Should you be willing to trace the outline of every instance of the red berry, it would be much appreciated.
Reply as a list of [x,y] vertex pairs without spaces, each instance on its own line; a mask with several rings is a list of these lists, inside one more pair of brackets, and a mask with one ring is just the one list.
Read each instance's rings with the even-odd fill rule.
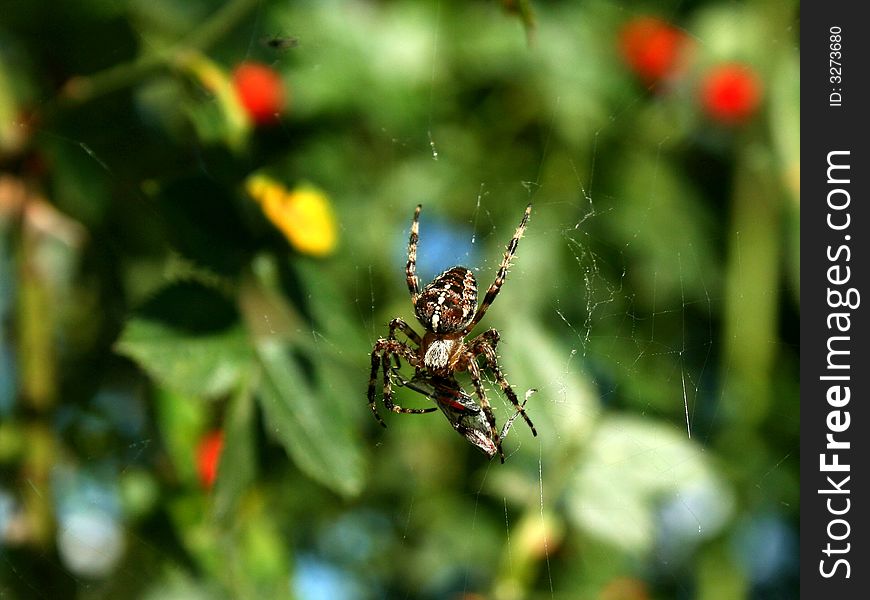
[[252,62],[243,62],[234,70],[233,81],[236,92],[241,103],[247,113],[256,124],[263,125],[272,123],[276,121],[284,107],[285,101],[285,93],[282,80],[277,72],[265,65]]
[[224,440],[223,432],[220,430],[215,430],[205,435],[200,441],[197,448],[197,468],[201,483],[204,488],[211,488],[216,478]]
[[749,66],[736,63],[727,63],[716,66],[708,72],[702,83],[700,92],[702,105],[709,116],[714,120],[724,124],[741,124],[754,114],[760,103],[762,92],[762,85],[755,71]]
[[666,22],[655,17],[646,16],[634,19],[625,25],[619,35],[619,45],[623,58],[632,70],[650,84],[673,73],[678,65],[681,53],[688,39],[682,31]]

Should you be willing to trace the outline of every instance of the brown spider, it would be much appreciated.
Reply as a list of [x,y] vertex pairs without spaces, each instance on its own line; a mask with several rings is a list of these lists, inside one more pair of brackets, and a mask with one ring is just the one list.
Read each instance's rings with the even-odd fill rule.
[[[413,409],[393,404],[391,356],[399,368],[401,358],[416,369],[414,380],[422,382],[437,392],[431,395],[439,404],[447,403],[455,415],[472,409],[466,403],[451,401],[461,389],[455,378],[455,373],[468,372],[487,423],[490,437],[503,463],[505,459],[495,419],[481,380],[481,368],[476,359],[482,356],[484,366],[491,370],[500,388],[529,426],[534,436],[538,433],[497,363],[496,349],[500,333],[491,328],[466,343],[465,338],[481,320],[503,285],[512,259],[531,213],[531,205],[527,206],[522,219],[506,250],[494,282],[489,288],[481,304],[477,307],[477,284],[473,273],[465,267],[455,266],[443,272],[420,291],[416,270],[416,255],[419,236],[419,216],[422,206],[418,204],[414,214],[409,241],[406,279],[417,319],[426,330],[422,337],[400,317],[389,322],[389,336],[377,340],[371,354],[371,371],[368,389],[368,401],[375,418],[386,428],[385,423],[377,412],[375,391],[378,368],[383,370],[383,403],[387,409],[397,413],[416,414],[432,412],[437,408]],[[396,330],[401,331],[417,348],[396,339]],[[462,419],[457,417],[450,420],[454,424]],[[452,394],[438,392],[452,389]]]

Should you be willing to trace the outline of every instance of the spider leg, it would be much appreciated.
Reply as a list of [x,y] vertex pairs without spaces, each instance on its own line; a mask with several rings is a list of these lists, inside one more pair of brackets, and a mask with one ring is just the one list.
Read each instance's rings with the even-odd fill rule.
[[383,401],[386,408],[393,412],[407,414],[423,414],[436,411],[438,409],[433,407],[427,408],[406,408],[393,403],[392,398],[392,374],[389,365],[389,359],[385,357],[385,360],[382,361],[383,371]]
[[411,297],[412,305],[416,305],[417,300],[419,293],[419,282],[416,273],[416,262],[417,246],[419,238],[419,216],[423,205],[417,205],[414,213],[410,235],[408,249],[408,260],[406,266],[406,274],[407,284]]
[[531,203],[526,208],[521,221],[513,237],[507,247],[503,259],[493,283],[489,288],[483,300],[469,325],[465,328],[463,333],[466,334],[472,330],[482,319],[485,313],[498,294],[504,282],[519,241],[523,234],[530,216],[531,210]]
[[369,406],[376,420],[385,428],[386,424],[377,411],[375,389],[377,378],[377,374],[381,361],[381,351],[379,347],[382,340],[378,340],[371,354],[371,370],[367,393],[368,401]]
[[[422,339],[410,325],[401,318],[396,318],[389,322],[389,332],[388,339],[392,340],[396,339],[395,334],[396,330],[402,331],[407,336],[410,341],[418,346],[422,344]],[[398,354],[393,353],[393,357],[396,371],[401,368],[401,363]]]
[[472,383],[490,429],[490,436],[495,444],[502,463],[505,463],[505,456],[502,447],[502,442],[496,425],[496,421],[490,405],[486,397],[485,390],[481,380],[481,373],[473,354],[470,352],[465,355],[468,361],[468,369]]
[[498,365],[495,349],[500,338],[497,330],[491,329],[484,332],[472,340],[468,345],[469,351],[474,357],[483,356],[486,364],[493,373],[499,386],[505,395],[512,403],[530,428],[534,436],[537,436],[536,429],[524,409],[525,401],[520,403],[515,393]]
[[418,345],[422,344],[422,339],[416,332],[407,322],[400,318],[396,318],[389,322],[389,339],[395,339],[395,334],[396,330],[400,330],[414,343]]
[[396,330],[400,331],[406,335],[410,341],[418,346],[422,344],[422,338],[416,332],[407,322],[400,318],[396,318],[389,322],[389,334],[388,339],[395,340]]
[[[506,437],[509,431],[517,417],[521,414],[518,409],[508,420],[503,427],[500,436],[503,440]],[[534,388],[527,390],[524,399],[520,406],[524,408],[527,401],[530,396],[538,391],[538,390]]]
[[438,408],[412,409],[402,407],[393,403],[392,398],[392,380],[391,357],[395,358],[397,363],[401,356],[411,365],[416,367],[417,361],[414,350],[404,343],[398,340],[381,338],[375,343],[371,355],[371,369],[367,395],[369,405],[376,419],[382,426],[387,427],[377,411],[376,398],[376,386],[378,369],[383,368],[383,402],[385,407],[392,412],[411,414],[420,414],[434,411]]

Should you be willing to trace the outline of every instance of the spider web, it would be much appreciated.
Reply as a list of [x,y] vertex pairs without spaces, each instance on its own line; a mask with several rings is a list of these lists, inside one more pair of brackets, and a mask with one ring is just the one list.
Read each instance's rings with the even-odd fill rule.
[[[561,411],[569,372],[594,380],[602,402],[652,416],[659,415],[675,426],[673,406],[682,408],[684,438],[698,440],[702,453],[718,423],[720,398],[711,397],[717,363],[713,305],[721,301],[705,281],[705,259],[692,244],[673,244],[671,259],[677,264],[676,272],[645,271],[635,246],[658,211],[668,210],[667,187],[658,184],[660,154],[669,152],[669,134],[663,134],[653,166],[638,185],[645,190],[636,229],[621,234],[621,243],[595,236],[624,217],[622,196],[600,196],[595,187],[600,140],[612,128],[616,128],[648,95],[641,93],[608,115],[608,124],[587,136],[592,152],[584,165],[553,143],[554,124],[548,129],[539,164],[531,178],[512,181],[481,181],[467,223],[470,248],[464,255],[443,257],[437,267],[428,269],[430,276],[454,264],[473,264],[482,286],[496,269],[501,254],[492,251],[491,238],[506,240],[510,232],[498,232],[491,215],[507,197],[512,204],[533,203],[536,211],[526,238],[539,236],[569,252],[574,262],[574,272],[558,273],[549,283],[551,321],[564,341],[561,359],[565,375],[531,384],[543,388],[537,402],[550,402],[557,415]],[[674,504],[663,509],[666,526],[679,527],[682,541],[694,530],[696,540],[687,544],[694,548],[722,528],[722,513],[732,507],[701,501],[685,488],[674,494]],[[561,494],[545,485],[545,472],[552,464],[539,440],[516,439],[524,435],[514,433],[506,445],[538,444],[537,470],[539,530],[545,564],[538,589],[557,597],[551,565],[552,533],[547,518],[555,511]],[[659,380],[661,395],[672,408],[663,410],[659,402],[638,400],[638,391],[619,384],[641,375],[662,362],[670,368]],[[657,543],[651,554],[670,582],[662,586],[685,598],[693,593],[668,563],[684,561],[686,556],[667,544]],[[509,290],[540,265],[522,260],[527,240],[520,244],[517,262],[487,319],[505,323],[496,314],[518,300]],[[548,188],[546,169],[552,161],[566,161],[575,175],[576,185],[573,195],[553,194]],[[488,486],[494,467],[487,466],[480,478],[468,527],[474,537],[482,496],[498,495],[499,484]],[[432,115],[437,111],[438,95],[432,92],[427,133],[433,161],[443,160],[452,149],[433,134]],[[512,521],[508,495],[501,495],[509,571],[513,570]],[[653,305],[637,307],[631,280],[646,279],[652,290]],[[658,300],[659,277],[678,281],[679,295]],[[776,459],[755,486],[761,489],[767,476],[791,456],[789,451]],[[463,580],[463,595],[478,590],[472,582],[474,567],[470,564]],[[574,304],[578,288],[585,297],[584,309],[578,314],[562,307]],[[433,62],[438,62],[439,1],[436,8]],[[549,213],[560,215],[550,221],[548,230],[535,230],[536,222]],[[697,322],[699,314],[706,327],[699,331],[687,331],[687,321]],[[596,364],[621,372],[619,376],[601,377]],[[426,225],[422,225],[418,256],[426,253]],[[794,556],[779,556],[768,563],[789,564],[794,569]],[[791,545],[780,537],[773,544],[784,554]],[[503,404],[501,419],[512,413],[509,404],[495,392]],[[690,275],[695,288],[688,299],[684,284]],[[610,464],[614,478],[619,476],[622,460]],[[499,353],[508,354],[512,345],[507,335]],[[376,302],[371,292],[371,322],[376,321]],[[406,508],[406,523],[412,521],[413,499]],[[487,252],[476,252],[479,241],[491,249]],[[634,347],[634,354],[625,355],[624,346]],[[433,66],[432,89],[437,90],[435,70]],[[612,554],[614,563],[620,560],[618,552]],[[648,440],[636,438],[639,446]],[[489,381],[489,390],[498,389]]]
[[[723,414],[713,381],[717,376],[716,306],[721,302],[719,283],[704,279],[707,257],[691,244],[674,244],[663,262],[643,260],[649,224],[672,205],[658,174],[671,148],[668,133],[658,134],[659,153],[636,183],[644,201],[599,189],[600,182],[614,170],[611,138],[651,95],[644,89],[608,110],[603,124],[583,135],[587,153],[578,157],[561,137],[555,115],[536,144],[527,171],[505,180],[485,175],[454,178],[460,145],[440,116],[449,100],[441,85],[450,37],[445,35],[442,0],[420,8],[423,56],[428,63],[428,97],[413,139],[383,127],[382,136],[392,142],[397,173],[407,168],[421,184],[420,196],[375,204],[370,217],[397,224],[387,259],[395,279],[384,289],[378,275],[383,265],[365,253],[341,257],[355,263],[354,321],[372,342],[386,333],[385,307],[404,307],[396,314],[415,324],[404,288],[404,263],[411,210],[423,202],[418,253],[421,285],[448,266],[460,264],[473,268],[482,289],[491,282],[524,205],[531,202],[535,209],[504,287],[481,325],[503,332],[498,354],[513,367],[507,376],[520,397],[527,388],[538,388],[526,407],[540,434],[534,439],[519,420],[505,441],[507,465],[481,462],[469,481],[451,483],[471,500],[451,506],[450,520],[468,533],[464,539],[447,538],[463,557],[476,555],[482,536],[492,536],[494,520],[498,521],[506,563],[496,576],[519,581],[545,598],[570,597],[571,585],[559,571],[560,549],[568,548],[582,526],[563,519],[556,525],[568,492],[558,481],[567,466],[559,444],[584,446],[594,437],[599,412],[640,415],[667,425],[702,455]],[[356,535],[370,543],[372,526],[394,524],[392,544],[420,563],[427,558],[416,535],[417,520],[431,516],[429,492],[412,489],[385,510],[348,511],[344,525],[339,544]],[[308,598],[394,598],[395,588],[376,586],[308,549],[298,560],[296,594]],[[550,373],[544,380],[514,379],[512,372],[525,372],[510,360],[529,340],[514,318],[535,318],[532,326],[558,342],[548,347]],[[682,506],[697,534],[694,549],[722,530],[724,520],[694,512],[705,510],[733,511],[733,507],[700,502],[677,484],[673,502],[661,508],[662,521]],[[71,547],[101,555],[126,549],[157,554],[161,550],[128,528],[118,542],[111,531],[97,544],[71,526],[60,534],[71,538]],[[40,133],[79,148],[85,158],[96,163],[110,181],[141,197],[108,151],[95,152],[90,142],[43,128]],[[462,592],[458,597],[474,598],[489,589],[485,569],[469,560],[460,574],[450,573],[434,588]],[[689,597],[693,591],[667,563],[686,558],[657,539],[650,560],[679,596]],[[449,427],[438,414],[390,419],[390,431],[406,428],[405,436],[424,435],[428,428]],[[116,451],[121,473],[136,464],[154,440],[143,435]],[[327,51],[329,32],[287,24],[310,52]],[[541,93],[554,113],[574,99],[573,82],[567,79]],[[85,592],[105,593],[104,584],[73,573],[65,562],[45,553],[45,557]],[[356,34],[388,49],[389,34],[376,19],[361,21]],[[488,395],[501,425],[514,412],[494,381],[486,379]],[[265,29],[262,7],[247,40],[247,57],[264,37],[286,34]],[[640,386],[625,383],[659,369],[657,395],[647,401]],[[582,439],[567,438],[564,431],[542,425],[578,420],[577,410],[595,411],[581,415]],[[647,434],[618,423],[613,426],[653,455],[667,448],[649,447]],[[762,494],[791,454],[775,459],[756,483]],[[597,550],[617,571],[626,554],[609,541]],[[15,572],[14,563],[3,557],[15,578],[30,582],[34,597],[47,597],[34,573]],[[547,52],[560,42],[548,39],[544,17],[530,52]],[[637,456],[615,456],[607,466],[615,479],[631,467]],[[463,197],[464,211],[453,213],[438,202],[442,192]],[[99,509],[107,502],[97,481],[82,502]],[[125,568],[124,577],[140,583],[159,579],[162,574]],[[425,487],[430,476],[413,462],[408,466],[414,484]],[[525,294],[547,297],[537,315],[525,308]],[[552,183],[554,173],[573,173],[571,190]],[[340,348],[343,341],[312,329],[311,336]],[[687,537],[685,514],[673,518],[682,538]],[[536,565],[535,583],[521,581],[529,564]],[[662,477],[681,478],[683,472],[666,464]],[[201,160],[197,168],[209,176],[218,167]],[[636,296],[638,286],[646,286],[652,305]],[[578,394],[595,396],[589,405],[572,400]],[[655,265],[677,263],[676,272],[658,270]],[[145,133],[129,131],[131,148]],[[559,254],[558,267],[552,270],[546,258]],[[688,323],[707,322],[706,328],[687,330]],[[444,437],[444,442],[461,446],[463,439]],[[293,60],[276,52],[275,64]],[[37,496],[41,493],[39,482],[28,482]],[[418,598],[406,587],[403,598]],[[541,543],[538,556],[528,546]],[[4,509],[4,496],[0,494],[0,517]],[[680,292],[658,295],[661,289]]]

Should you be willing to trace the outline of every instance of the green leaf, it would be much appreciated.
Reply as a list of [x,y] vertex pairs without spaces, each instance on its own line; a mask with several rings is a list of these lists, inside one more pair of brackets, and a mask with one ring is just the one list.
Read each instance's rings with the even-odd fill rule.
[[187,397],[162,389],[155,394],[155,403],[154,408],[159,430],[178,479],[192,485],[197,481],[196,445],[206,428],[206,410],[202,403],[192,401]]
[[731,491],[717,475],[702,449],[676,428],[666,424],[632,416],[610,416],[602,420],[588,446],[582,463],[569,482],[567,490],[568,513],[577,526],[599,539],[631,552],[645,552],[651,550],[654,540],[657,512],[663,505],[669,509],[669,522],[683,524],[673,530],[672,535],[685,534],[687,544],[714,536],[726,523],[735,506]]
[[[577,348],[569,349],[556,342],[534,326],[534,318],[514,314],[515,318],[507,322],[498,347],[499,359],[511,384],[518,396],[522,398],[527,388],[534,388],[539,391],[529,399],[526,408],[538,431],[540,442],[547,451],[554,451],[560,454],[573,453],[587,442],[601,411],[597,394],[590,380],[582,373],[583,363]],[[525,426],[516,422],[517,431],[522,431]],[[531,446],[537,455],[537,438]],[[511,437],[522,437],[512,432]]]
[[228,393],[252,366],[252,354],[247,336],[242,328],[234,327],[214,334],[198,335],[181,331],[157,322],[143,319],[132,319],[127,324],[116,346],[118,352],[129,357],[140,365],[158,383],[181,394],[202,397],[211,397]]
[[249,387],[245,386],[234,397],[228,407],[224,425],[225,438],[218,469],[218,474],[214,492],[214,512],[217,522],[223,522],[232,513],[246,490],[256,477],[256,462],[254,432],[255,420],[253,396]]
[[314,479],[345,496],[355,495],[362,489],[363,459],[360,444],[353,435],[350,424],[340,403],[349,401],[342,395],[326,393],[326,387],[314,387],[319,381],[310,381],[287,350],[287,346],[271,338],[263,338],[257,342],[257,355],[262,366],[264,374],[259,396],[266,419],[266,429],[280,441],[299,468]]

